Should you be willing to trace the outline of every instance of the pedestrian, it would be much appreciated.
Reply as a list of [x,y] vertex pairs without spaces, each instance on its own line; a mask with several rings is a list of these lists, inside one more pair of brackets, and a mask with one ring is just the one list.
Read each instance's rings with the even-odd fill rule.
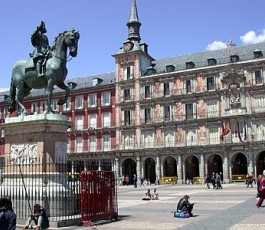
[[215,181],[216,177],[215,179],[215,174],[213,171],[211,178],[211,180],[213,188],[214,190],[216,187],[216,179]]
[[33,210],[33,214],[30,215],[26,223],[26,225],[23,230],[28,229],[31,224],[32,221],[37,225],[36,230],[45,229],[49,227],[49,222],[45,209],[39,204],[34,204]]
[[16,215],[14,211],[13,211],[11,198],[7,196],[5,196],[0,198],[0,230],[16,230]]
[[216,183],[216,189],[223,189],[221,183],[221,177],[219,173],[216,173],[216,179],[215,177]]
[[253,174],[248,174],[247,177],[247,189],[250,185],[252,189],[253,187],[253,175],[255,174],[251,173]]
[[125,179],[125,183],[128,187],[129,183],[129,177],[130,176],[126,175]]
[[261,207],[263,202],[265,198],[265,171],[264,169],[263,174],[260,180],[259,187],[259,198],[257,203],[256,204],[256,205],[258,208]]
[[134,174],[133,179],[134,188],[137,188],[137,178],[136,174]]
[[144,177],[142,176],[141,175],[140,180],[141,186],[144,186]]
[[205,190],[206,188],[210,189],[210,185],[209,185],[211,182],[211,178],[209,174],[207,174],[205,178]]

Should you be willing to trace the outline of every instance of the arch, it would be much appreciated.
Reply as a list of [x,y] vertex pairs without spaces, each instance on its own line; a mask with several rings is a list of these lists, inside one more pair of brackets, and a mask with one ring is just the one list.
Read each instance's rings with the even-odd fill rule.
[[231,159],[232,167],[232,175],[240,175],[238,174],[246,175],[248,172],[247,162],[247,158],[245,154],[241,152],[238,152],[233,155]]
[[155,165],[155,160],[153,158],[149,157],[145,160],[145,168],[144,166],[145,172],[145,179],[149,180],[151,184],[152,183],[155,183],[156,179]]
[[164,174],[165,177],[176,176],[177,176],[177,162],[175,158],[171,156],[167,156],[164,160],[163,162]]
[[185,179],[188,180],[193,180],[194,177],[199,177],[199,160],[197,156],[194,155],[190,155],[186,157],[185,162]]
[[222,157],[218,154],[212,154],[208,157],[207,166],[207,170],[208,174],[217,173],[221,173],[219,172],[223,173],[223,161]]
[[122,163],[122,172],[124,177],[128,176],[129,178],[129,184],[133,184],[133,175],[136,174],[136,163],[134,159],[132,158],[126,158]]
[[265,150],[263,151],[262,151],[259,153],[258,154],[256,160],[256,171],[257,175],[263,174],[263,170],[265,169]]

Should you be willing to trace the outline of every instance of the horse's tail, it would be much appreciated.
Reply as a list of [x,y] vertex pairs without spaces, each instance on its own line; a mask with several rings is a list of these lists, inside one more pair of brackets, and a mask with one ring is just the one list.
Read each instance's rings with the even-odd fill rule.
[[9,104],[8,111],[11,113],[15,111],[16,101],[16,87],[11,79],[10,89],[10,93]]

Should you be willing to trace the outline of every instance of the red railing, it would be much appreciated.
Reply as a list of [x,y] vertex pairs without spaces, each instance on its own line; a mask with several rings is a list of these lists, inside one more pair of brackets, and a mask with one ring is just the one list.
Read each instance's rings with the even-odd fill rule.
[[91,170],[89,171],[82,171],[80,175],[81,185],[81,213],[83,225],[87,225],[89,223],[100,220],[110,220],[118,218],[117,191],[116,180],[116,176],[115,172],[111,171],[103,171]]

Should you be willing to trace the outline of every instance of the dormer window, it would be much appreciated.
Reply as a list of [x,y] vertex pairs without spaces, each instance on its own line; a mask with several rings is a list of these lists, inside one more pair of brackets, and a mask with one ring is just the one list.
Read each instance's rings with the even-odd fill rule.
[[263,53],[259,50],[257,50],[253,52],[254,56],[254,58],[262,58],[263,57]]
[[186,69],[191,69],[195,67],[195,63],[191,62],[186,62]]
[[92,81],[92,86],[96,86],[100,85],[103,80],[99,78],[93,78]]
[[231,63],[232,62],[236,62],[239,61],[239,56],[237,55],[231,55],[230,58]]
[[167,65],[166,68],[166,72],[173,72],[175,70],[175,66],[173,65]]
[[208,61],[208,66],[216,65],[217,64],[217,60],[215,58],[211,58],[206,60]]

